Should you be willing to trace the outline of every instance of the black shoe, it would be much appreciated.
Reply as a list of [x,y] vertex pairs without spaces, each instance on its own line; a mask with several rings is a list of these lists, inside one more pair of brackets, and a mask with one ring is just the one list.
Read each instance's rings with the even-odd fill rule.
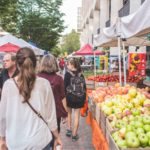
[[68,129],[67,128],[66,136],[71,137],[72,133],[72,131]]
[[74,142],[78,140],[79,138],[79,136],[77,135],[73,136],[72,137],[72,141]]

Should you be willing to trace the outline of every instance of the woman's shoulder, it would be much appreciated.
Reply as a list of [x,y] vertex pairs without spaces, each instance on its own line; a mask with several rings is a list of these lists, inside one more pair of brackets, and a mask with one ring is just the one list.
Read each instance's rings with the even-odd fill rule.
[[42,77],[39,77],[39,75],[36,79],[36,83],[42,86],[49,85],[49,81],[46,79]]

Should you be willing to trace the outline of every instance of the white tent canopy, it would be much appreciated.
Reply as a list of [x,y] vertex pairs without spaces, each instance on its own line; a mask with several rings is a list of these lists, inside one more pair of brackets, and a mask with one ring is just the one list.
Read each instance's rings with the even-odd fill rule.
[[127,40],[127,42],[125,42],[125,46],[149,46],[149,42],[144,35],[150,32],[150,7],[149,0],[146,0],[140,8],[134,13],[128,16],[120,18],[117,19],[116,23],[112,26],[108,28],[104,28],[102,31],[102,33],[98,36],[94,38],[94,42],[95,46],[107,47],[110,46],[110,47],[117,46],[117,36],[120,36],[122,40],[122,38],[128,39]]
[[6,35],[2,37],[0,37],[0,46],[5,44],[9,42],[10,43],[14,44],[20,47],[28,47],[32,48],[36,55],[43,55],[44,54],[44,50],[38,48],[30,44],[22,39],[20,39],[10,34],[9,34],[7,35]]

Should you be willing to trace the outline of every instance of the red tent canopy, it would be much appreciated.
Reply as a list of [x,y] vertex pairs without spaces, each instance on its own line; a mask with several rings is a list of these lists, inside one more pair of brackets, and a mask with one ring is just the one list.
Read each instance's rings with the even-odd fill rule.
[[17,52],[18,51],[20,47],[11,43],[7,43],[1,46],[0,47],[0,52]]
[[[94,52],[92,46],[88,44],[87,44],[84,46],[79,50],[75,52],[75,55],[94,55]],[[102,55],[105,53],[99,50],[96,50],[95,53],[95,55]]]

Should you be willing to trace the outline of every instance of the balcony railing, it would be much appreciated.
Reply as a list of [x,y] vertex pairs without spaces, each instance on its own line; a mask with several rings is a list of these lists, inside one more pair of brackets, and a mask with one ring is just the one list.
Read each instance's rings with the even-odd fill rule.
[[110,18],[107,22],[106,20],[106,27],[110,27]]
[[144,1],[146,0],[141,0],[141,5]]
[[126,4],[118,11],[118,16],[121,17],[129,15],[130,11],[130,0],[128,0]]

